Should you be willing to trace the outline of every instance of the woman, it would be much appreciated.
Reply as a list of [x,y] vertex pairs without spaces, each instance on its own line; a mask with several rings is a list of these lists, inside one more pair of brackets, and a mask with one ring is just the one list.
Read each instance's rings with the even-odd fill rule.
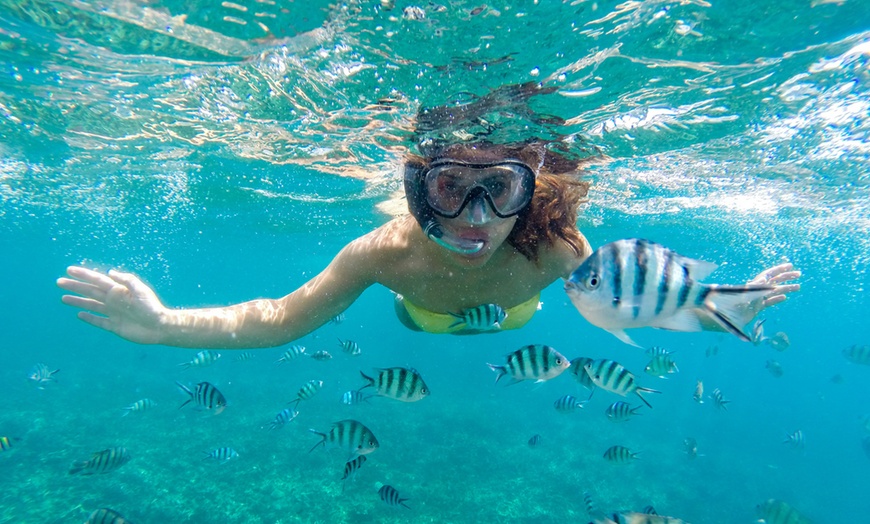
[[[455,315],[482,305],[496,304],[508,314],[498,329],[521,328],[537,310],[539,292],[558,279],[565,278],[592,252],[588,243],[576,228],[577,211],[589,185],[577,177],[584,164],[548,149],[542,140],[507,145],[478,141],[425,148],[426,156],[410,156],[405,163],[405,185],[411,216],[397,218],[346,245],[321,273],[292,293],[277,299],[260,299],[225,307],[197,309],[171,309],[163,305],[153,290],[134,275],[111,270],[107,275],[81,267],[69,267],[68,278],[59,278],[58,286],[77,295],[65,295],[62,302],[82,309],[78,318],[134,342],[196,348],[239,349],[282,345],[306,335],[349,307],[369,285],[382,284],[397,293],[396,309],[402,322],[411,328],[440,333],[477,333]],[[800,289],[798,284],[782,284],[801,275],[787,263],[763,272],[751,283],[777,286],[769,296],[746,306],[743,326],[762,309],[785,300],[785,294]]]

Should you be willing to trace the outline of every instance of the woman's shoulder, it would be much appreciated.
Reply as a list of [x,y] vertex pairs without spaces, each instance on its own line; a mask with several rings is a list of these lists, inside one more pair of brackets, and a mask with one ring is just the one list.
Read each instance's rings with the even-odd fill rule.
[[566,277],[575,269],[592,253],[592,249],[586,238],[580,233],[579,235],[582,240],[579,253],[567,242],[560,239],[542,249],[539,254],[539,261],[541,265],[546,271]]
[[367,234],[360,237],[351,242],[346,248],[355,252],[364,253],[371,258],[388,259],[406,252],[414,248],[415,243],[419,241],[415,233],[419,228],[413,218],[409,215],[395,218]]

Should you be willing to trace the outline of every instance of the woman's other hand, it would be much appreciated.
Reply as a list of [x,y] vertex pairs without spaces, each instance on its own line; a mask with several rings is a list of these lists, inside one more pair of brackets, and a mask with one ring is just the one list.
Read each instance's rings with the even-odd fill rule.
[[167,309],[160,301],[153,290],[133,274],[110,270],[107,275],[79,266],[72,266],[67,269],[67,274],[70,278],[59,278],[56,283],[60,288],[77,295],[63,295],[62,303],[84,310],[77,313],[78,318],[90,324],[111,332],[133,342],[145,344],[160,343],[161,320]]

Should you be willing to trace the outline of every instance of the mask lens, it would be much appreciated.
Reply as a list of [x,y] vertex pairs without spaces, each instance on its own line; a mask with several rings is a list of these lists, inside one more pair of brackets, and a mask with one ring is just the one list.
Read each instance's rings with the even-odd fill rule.
[[444,162],[433,165],[426,174],[424,183],[428,202],[436,213],[447,218],[454,218],[460,214],[473,193],[483,192],[496,214],[504,218],[516,214],[530,201],[534,187],[534,173],[526,165],[515,162],[508,162],[490,165],[478,165]]

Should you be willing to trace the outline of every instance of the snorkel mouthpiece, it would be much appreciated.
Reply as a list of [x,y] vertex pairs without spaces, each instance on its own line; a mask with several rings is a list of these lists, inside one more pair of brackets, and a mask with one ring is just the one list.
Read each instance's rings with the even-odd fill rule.
[[478,240],[469,240],[460,238],[445,232],[435,218],[431,218],[423,227],[424,234],[431,240],[440,246],[454,252],[465,255],[471,255],[480,252],[486,243]]

